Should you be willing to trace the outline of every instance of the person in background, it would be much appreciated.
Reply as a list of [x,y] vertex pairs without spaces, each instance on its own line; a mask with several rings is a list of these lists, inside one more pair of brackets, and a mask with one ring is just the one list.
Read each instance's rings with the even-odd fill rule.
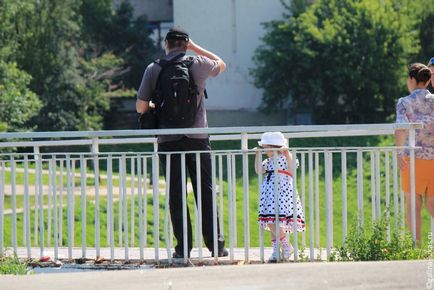
[[434,93],[434,57],[432,57],[428,63],[427,66],[431,71],[431,80],[429,85],[428,86],[428,91],[429,89],[431,93]]
[[[396,123],[422,123],[424,128],[416,130],[416,146],[421,148],[415,150],[415,176],[416,202],[415,206],[416,210],[416,242],[420,244],[421,232],[421,215],[422,199],[425,195],[426,206],[433,218],[434,216],[434,96],[426,88],[431,79],[432,73],[428,67],[420,63],[415,63],[410,65],[408,72],[407,85],[410,94],[399,99],[396,106]],[[405,192],[407,208],[407,223],[411,230],[411,210],[410,187],[410,173],[409,150],[405,149],[398,152],[398,162],[400,169],[402,190]],[[396,147],[408,146],[407,139],[407,130],[396,130],[395,135]]]
[[[174,27],[166,34],[165,41],[166,56],[162,60],[171,62],[187,60],[189,57],[185,55],[188,50],[196,54],[192,59],[192,63],[190,67],[191,73],[198,91],[197,100],[197,110],[194,122],[190,128],[208,128],[204,100],[205,80],[210,77],[215,77],[224,71],[226,67],[225,62],[215,54],[203,48],[191,40],[187,32],[180,27]],[[224,245],[224,239],[217,222],[218,253],[213,253],[214,247],[213,207],[212,194],[211,157],[209,152],[200,153],[200,166],[202,206],[202,231],[206,247],[210,250],[212,255],[227,256],[228,252]],[[182,192],[182,184],[187,180],[181,180],[181,154],[171,154],[169,203],[170,207],[170,214],[174,232],[177,242],[172,258],[184,258],[183,225]],[[186,134],[184,135],[162,135],[157,138],[159,152],[202,151],[211,151],[209,138],[208,134]],[[144,113],[151,109],[153,105],[150,101],[156,88],[157,80],[162,69],[157,63],[153,61],[145,70],[138,93],[136,104],[137,113]],[[190,175],[197,203],[197,189],[196,154],[185,154],[186,172]],[[192,227],[187,206],[187,254],[189,258],[192,247]],[[160,154],[160,160],[166,174],[166,154]]]

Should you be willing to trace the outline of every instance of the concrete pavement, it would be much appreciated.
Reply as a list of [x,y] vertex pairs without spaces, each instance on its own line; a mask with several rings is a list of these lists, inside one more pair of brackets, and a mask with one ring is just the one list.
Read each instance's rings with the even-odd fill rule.
[[180,268],[136,270],[128,271],[98,271],[78,273],[48,274],[42,274],[23,276],[0,276],[0,289],[5,290],[25,289],[40,290],[61,289],[86,290],[151,289],[175,290],[180,289],[222,289],[226,290],[239,289],[361,289],[426,289],[432,275],[432,262],[427,260],[421,261],[364,262],[341,262],[333,263],[329,262],[268,264],[225,266],[194,267]]

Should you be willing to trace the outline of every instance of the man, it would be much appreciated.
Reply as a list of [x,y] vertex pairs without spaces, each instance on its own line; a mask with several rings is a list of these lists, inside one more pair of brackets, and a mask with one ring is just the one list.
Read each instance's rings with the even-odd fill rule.
[[[197,101],[197,111],[194,122],[191,128],[208,128],[204,100],[205,81],[210,76],[214,77],[225,71],[226,65],[220,57],[194,43],[189,37],[188,33],[180,27],[174,27],[166,34],[165,45],[166,54],[163,60],[186,60],[185,53],[188,49],[196,54],[191,65],[190,70],[198,90]],[[174,153],[171,157],[170,176],[170,211],[173,228],[177,243],[173,258],[184,258],[182,206],[182,183],[187,181],[181,179],[181,156]],[[213,212],[211,166],[211,158],[209,153],[202,153],[200,157],[202,205],[202,229],[205,245],[213,254]],[[189,134],[187,135],[167,135],[158,137],[158,152],[201,151],[210,150],[209,136],[205,134]],[[149,101],[156,87],[157,79],[161,70],[161,66],[152,62],[146,69],[138,93],[136,108],[138,113],[145,113],[155,105]],[[186,167],[190,176],[197,202],[196,159],[196,154],[186,154]],[[228,252],[224,247],[224,240],[218,227],[218,256],[227,256]],[[190,218],[187,210],[188,244],[188,256],[192,248],[192,232]],[[161,154],[160,159],[166,173],[166,154]]]

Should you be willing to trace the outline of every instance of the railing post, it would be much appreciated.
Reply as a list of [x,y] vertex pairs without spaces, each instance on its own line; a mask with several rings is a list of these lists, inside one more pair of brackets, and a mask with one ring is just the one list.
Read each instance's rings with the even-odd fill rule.
[[333,193],[332,168],[332,153],[327,150],[324,153],[325,168],[325,172],[326,206],[326,248],[327,258],[330,258],[331,253],[331,249],[333,245],[333,208],[332,204],[333,196],[332,198]]
[[345,243],[347,236],[347,155],[346,150],[342,150],[341,155],[341,162],[342,190],[342,225],[343,243]]
[[249,223],[250,225],[249,212],[249,183],[248,160],[248,133],[242,133],[241,136],[242,151],[243,169],[242,167],[243,175],[243,185],[244,207],[244,239],[245,259],[245,263],[249,262],[249,258],[250,236],[250,230]]
[[408,141],[410,152],[410,195],[411,217],[411,228],[413,243],[414,246],[416,246],[416,212],[415,205],[416,207],[415,192],[415,142],[416,138],[415,131],[415,125],[410,124],[408,139]]
[[361,149],[357,149],[357,184],[358,208],[358,215],[357,213],[358,221],[358,226],[363,226],[364,222],[363,205],[363,153]]
[[[152,169],[153,191],[153,200],[154,222],[154,243],[155,259],[157,264],[159,264],[159,172],[158,174],[159,165],[158,154],[155,152],[152,159]],[[185,181],[185,177],[181,180]],[[186,234],[186,232],[183,233]],[[181,167],[184,168],[186,167]]]
[[308,159],[309,181],[309,217],[310,227],[309,225],[310,233],[310,261],[313,262],[314,260],[314,226],[315,222],[314,217],[314,196],[313,179],[314,181],[313,174],[313,152],[309,150],[308,155]]
[[[5,163],[1,161],[0,174],[0,212],[2,213],[4,212],[4,208],[5,184]],[[0,257],[3,257],[4,253],[4,214],[0,214]]]

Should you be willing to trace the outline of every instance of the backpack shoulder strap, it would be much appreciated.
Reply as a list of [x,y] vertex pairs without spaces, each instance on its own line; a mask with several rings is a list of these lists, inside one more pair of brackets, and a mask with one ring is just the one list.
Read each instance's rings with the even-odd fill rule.
[[[181,53],[169,60],[161,59],[154,60],[156,61],[153,62],[161,67],[161,68],[160,72],[159,72],[156,83],[156,89],[158,86],[160,81],[160,77],[162,73],[166,68],[175,63],[176,63],[176,60],[186,55],[184,54],[186,53]],[[191,64],[190,65],[191,67]]]
[[186,65],[187,68],[190,68],[194,62],[194,58],[193,56],[189,56],[189,57],[183,60],[182,62],[185,66]]

